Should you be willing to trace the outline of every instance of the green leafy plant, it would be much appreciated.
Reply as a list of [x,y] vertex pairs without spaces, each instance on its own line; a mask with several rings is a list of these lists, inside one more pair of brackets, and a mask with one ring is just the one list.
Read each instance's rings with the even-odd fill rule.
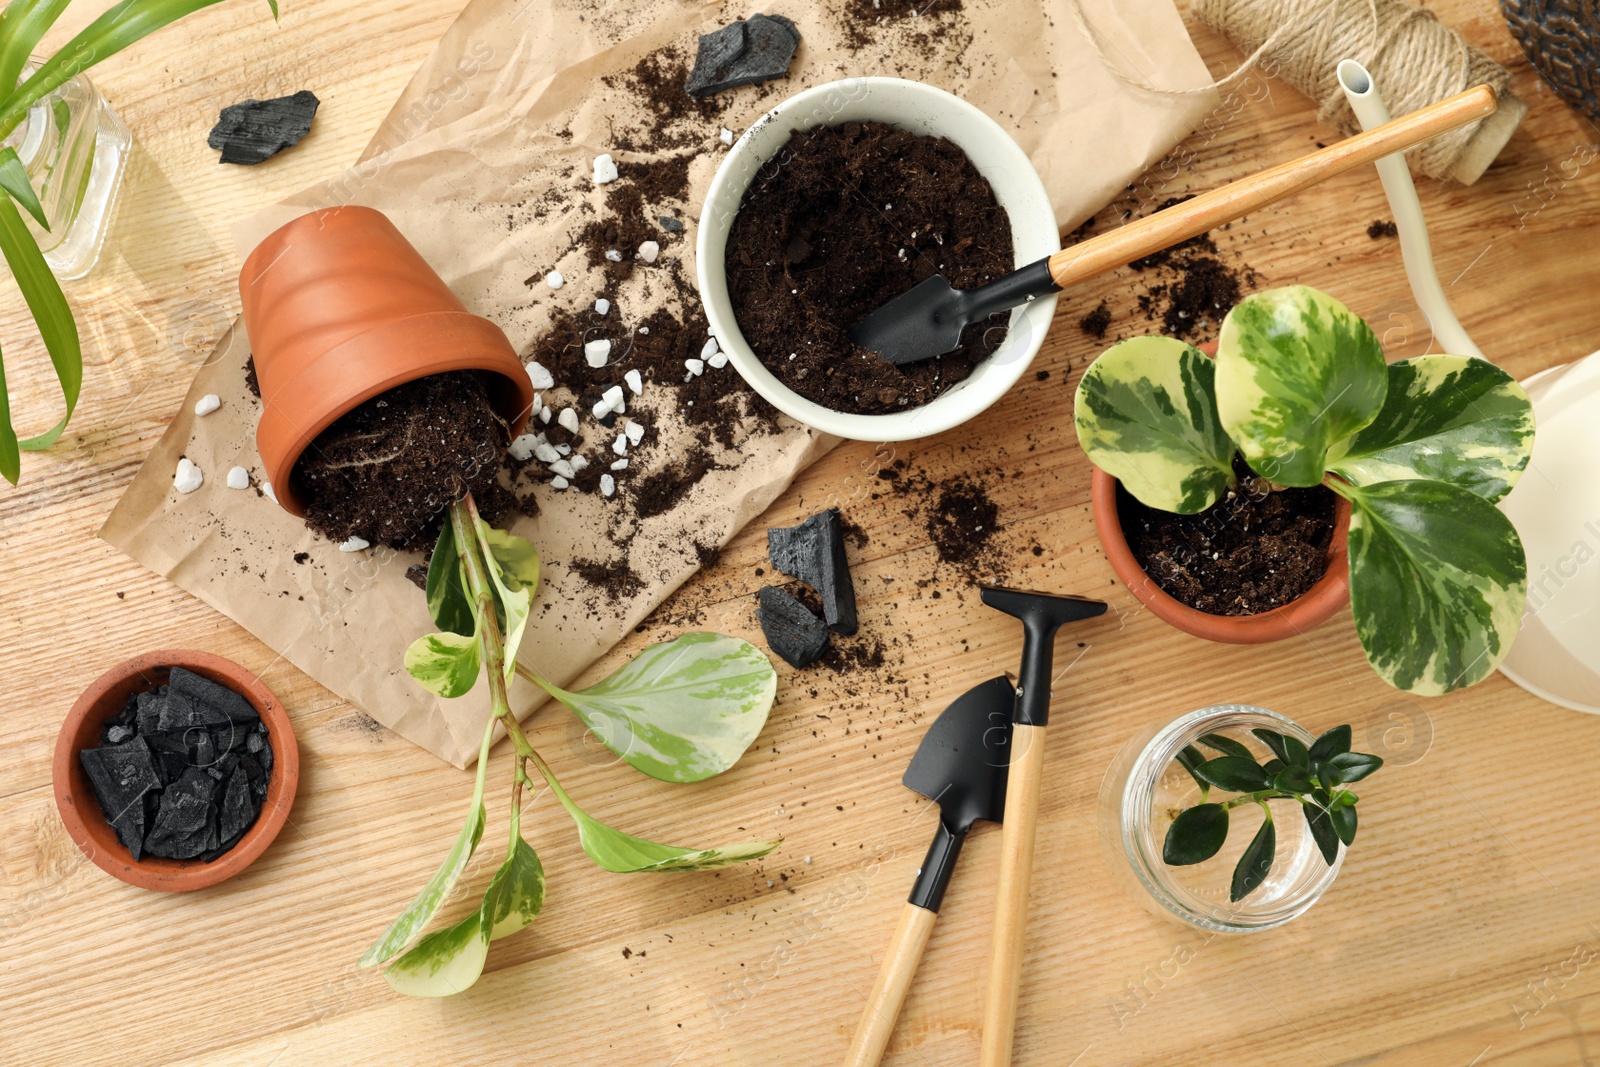
[[[27,116],[30,108],[68,81],[149,34],[218,0],[120,0],[23,79],[32,51],[67,8],[70,0],[10,0],[0,14],[0,142],[10,137]],[[20,478],[20,452],[44,450],[57,441],[71,419],[82,387],[82,353],[75,320],[59,284],[17,208],[20,204],[47,232],[51,227],[15,147],[0,148],[0,233],[0,249],[37,326],[64,395],[65,413],[56,425],[43,434],[20,440],[13,425],[3,363],[0,367],[0,475],[14,485]],[[274,19],[278,14],[277,0],[267,0]]]
[[1076,391],[1077,437],[1090,459],[1148,507],[1180,514],[1200,513],[1235,488],[1234,453],[1273,487],[1326,486],[1350,503],[1349,548],[1350,596],[1358,637],[1374,670],[1394,687],[1424,695],[1440,694],[1478,682],[1499,665],[1518,629],[1526,590],[1526,560],[1517,531],[1493,503],[1510,491],[1528,463],[1535,431],[1529,397],[1509,375],[1481,358],[1434,354],[1387,364],[1378,340],[1366,323],[1335,299],[1310,287],[1296,286],[1254,293],[1225,318],[1214,361],[1183,341],[1161,337],[1136,338],[1111,347],[1087,370]]
[[[1221,754],[1208,758],[1197,746],[1186,746],[1176,758],[1201,788],[1201,802],[1180,812],[1169,827],[1162,855],[1168,865],[1183,866],[1204,862],[1219,853],[1228,837],[1230,809],[1257,803],[1263,812],[1263,823],[1237,860],[1230,884],[1230,901],[1238,902],[1263,884],[1275,860],[1277,832],[1270,800],[1297,801],[1312,836],[1329,867],[1336,863],[1341,845],[1349,847],[1357,835],[1357,795],[1342,787],[1363,780],[1383,765],[1381,757],[1350,751],[1351,727],[1343,724],[1322,735],[1309,747],[1293,736],[1261,728],[1250,731],[1273,755],[1263,763],[1242,742],[1219,734],[1202,735],[1196,742]],[[1209,801],[1211,788],[1238,795],[1221,802]]]
[[[539,558],[531,542],[486,525],[469,493],[452,505],[431,560],[425,585],[429,611],[440,632],[423,635],[406,651],[405,668],[420,684],[444,698],[466,695],[485,674],[493,706],[481,742],[473,793],[464,825],[445,860],[405,910],[359,960],[363,966],[388,965],[383,974],[396,991],[415,996],[445,996],[467,989],[482,972],[491,942],[528,926],[543,908],[545,881],[540,859],[520,834],[523,788],[533,789],[532,767],[576,825],[581,848],[601,869],[618,873],[708,870],[758,858],[777,848],[779,841],[754,841],[712,848],[689,848],[656,843],[613,829],[580,809],[530,742],[509,707],[507,685],[519,672],[575,712],[622,759],[650,776],[669,782],[695,782],[729,769],[760,733],[776,693],[776,673],[763,653],[745,641],[710,633],[692,633],[649,649],[599,684],[571,693],[515,661],[539,581]],[[487,818],[484,798],[489,752],[498,724],[513,741],[509,837],[504,861],[493,876],[478,908],[456,923],[416,939],[448,899],[482,838]]]

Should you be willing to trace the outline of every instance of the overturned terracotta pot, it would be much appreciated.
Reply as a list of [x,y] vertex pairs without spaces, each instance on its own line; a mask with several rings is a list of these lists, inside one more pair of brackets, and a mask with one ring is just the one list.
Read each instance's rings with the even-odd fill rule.
[[291,474],[302,453],[325,428],[361,403],[393,388],[430,375],[462,370],[482,371],[491,401],[516,437],[526,424],[533,400],[532,385],[510,341],[497,325],[470,312],[386,216],[370,207],[350,206],[313,211],[283,226],[263,240],[247,258],[240,273],[240,290],[263,408],[256,445],[277,499],[291,514],[304,515],[304,502],[297,497]]
[[1285,606],[1253,615],[1233,616],[1215,615],[1189,607],[1165,592],[1141,567],[1124,537],[1117,505],[1117,479],[1096,467],[1092,476],[1092,510],[1099,542],[1118,577],[1151,613],[1183,632],[1217,642],[1236,644],[1268,643],[1301,634],[1329,619],[1349,601],[1348,537],[1350,504],[1341,497],[1336,497],[1335,526],[1326,573],[1303,595]]

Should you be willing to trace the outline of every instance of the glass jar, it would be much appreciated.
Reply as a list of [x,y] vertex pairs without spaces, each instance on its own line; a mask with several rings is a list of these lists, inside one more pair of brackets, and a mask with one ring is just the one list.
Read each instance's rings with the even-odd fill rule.
[[1229,831],[1223,848],[1207,861],[1189,866],[1170,866],[1161,858],[1168,827],[1181,811],[1202,801],[1197,782],[1175,759],[1185,746],[1193,745],[1209,757],[1221,755],[1197,741],[1203,735],[1218,734],[1245,745],[1262,763],[1273,755],[1249,730],[1260,727],[1298,738],[1309,747],[1315,736],[1293,721],[1269,710],[1240,703],[1205,707],[1136,734],[1119,753],[1102,782],[1098,807],[1099,834],[1107,860],[1118,880],[1153,913],[1217,932],[1252,932],[1276,927],[1305,912],[1333,882],[1345,852],[1342,848],[1332,867],[1326,863],[1295,800],[1271,800],[1276,830],[1276,858],[1264,882],[1239,902],[1229,902],[1232,869],[1264,820],[1259,804],[1243,804],[1229,811]]
[[[17,150],[52,227],[47,232],[24,211],[24,219],[35,236],[50,268],[63,281],[82,277],[95,266],[106,235],[132,143],[131,132],[84,75],[77,76],[37,103],[4,143]],[[23,72],[23,80],[33,73],[32,65]]]

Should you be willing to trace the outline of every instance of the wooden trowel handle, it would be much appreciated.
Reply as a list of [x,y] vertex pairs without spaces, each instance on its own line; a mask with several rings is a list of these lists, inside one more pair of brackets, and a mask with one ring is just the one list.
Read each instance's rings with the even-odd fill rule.
[[1001,863],[987,993],[982,1021],[980,1067],[1010,1067],[1020,984],[1038,811],[1043,775],[1046,727],[1015,723],[1011,740],[1011,754],[1002,827]]
[[1064,288],[1205,232],[1333,176],[1361,166],[1492,114],[1499,105],[1494,91],[1487,85],[1478,86],[1301,158],[1268,169],[1066,248],[1049,257],[1049,270],[1056,284]]
[[877,1067],[884,1053],[937,917],[936,912],[908,903],[904,908],[844,1062],[846,1067]]

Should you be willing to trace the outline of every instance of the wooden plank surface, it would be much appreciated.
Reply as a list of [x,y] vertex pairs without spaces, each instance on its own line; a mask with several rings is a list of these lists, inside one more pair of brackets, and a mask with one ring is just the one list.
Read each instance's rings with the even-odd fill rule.
[[[1089,467],[1071,438],[1071,387],[1100,347],[1075,322],[1104,298],[1115,336],[1145,332],[1135,272],[1123,270],[1069,291],[1033,375],[978,423],[914,445],[845,445],[823,460],[596,675],[642,644],[696,625],[752,637],[765,529],[838,503],[870,538],[853,556],[865,630],[886,646],[878,669],[787,671],[768,730],[734,772],[698,787],[668,787],[609,764],[554,710],[532,722],[533,740],[597,815],[639,833],[703,844],[734,830],[784,834],[784,849],[760,866],[684,877],[611,876],[586,864],[557,806],[541,796],[524,821],[551,877],[547,911],[529,931],[494,947],[486,977],[467,995],[444,1002],[405,1001],[353,961],[437,862],[463,813],[470,780],[369,722],[199,602],[131,564],[93,536],[237,306],[228,223],[237,215],[335,172],[356,157],[461,0],[295,0],[274,30],[262,4],[233,2],[203,12],[107,63],[97,78],[135,133],[137,148],[104,268],[69,290],[85,326],[88,370],[81,411],[60,448],[27,461],[22,488],[0,492],[0,564],[6,577],[0,667],[0,1063],[275,1064],[490,1062],[746,1064],[840,1059],[934,822],[933,809],[898,784],[924,723],[961,690],[1018,662],[1019,627],[977,603],[964,568],[940,561],[923,524],[877,474],[898,459],[936,479],[962,470],[984,480],[999,506],[1010,583],[1107,597],[1114,612],[1063,637],[1017,1043],[1017,1064],[1567,1065],[1589,1061],[1600,1038],[1600,821],[1600,721],[1542,703],[1499,678],[1441,701],[1389,691],[1365,666],[1347,616],[1270,648],[1204,645],[1139,612],[1100,554],[1088,515]],[[1307,916],[1268,936],[1217,940],[1152,917],[1113,879],[1094,826],[1099,779],[1123,741],[1142,725],[1223,699],[1261,703],[1316,729],[1351,721],[1360,747],[1388,754],[1392,766],[1363,788],[1363,833],[1333,890]],[[289,828],[247,873],[211,891],[170,897],[124,887],[84,861],[62,831],[49,791],[49,759],[60,718],[82,687],[115,661],[157,647],[206,647],[258,671],[294,714],[306,768]],[[1519,377],[1600,348],[1600,133],[1543,90],[1487,1],[1441,0],[1434,8],[1512,70],[1530,115],[1499,161],[1475,187],[1421,185],[1441,274],[1461,318],[1482,348]],[[1262,286],[1302,281],[1334,292],[1379,329],[1391,358],[1427,351],[1430,335],[1405,286],[1397,243],[1364,232],[1389,214],[1374,176],[1356,173],[1219,233],[1225,256],[1253,267]],[[975,1062],[999,836],[982,831],[969,844],[885,1062],[906,1067]],[[1258,78],[1129,195],[1150,204],[1282,162],[1334,136],[1291,87]],[[306,87],[325,100],[315,132],[296,150],[258,169],[218,167],[204,137],[221,104]],[[47,380],[14,296],[0,293],[0,337],[27,423],[48,425]],[[1220,36],[1193,30],[1213,72],[1231,70],[1240,54]],[[469,890],[488,879],[492,848],[468,875]]]

